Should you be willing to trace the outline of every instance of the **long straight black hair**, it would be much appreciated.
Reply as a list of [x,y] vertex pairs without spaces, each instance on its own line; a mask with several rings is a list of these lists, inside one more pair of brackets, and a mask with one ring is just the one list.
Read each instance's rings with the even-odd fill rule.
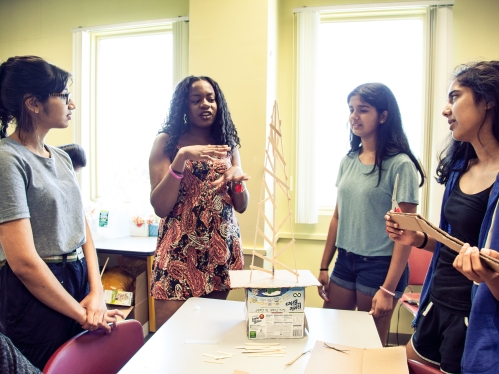
[[[379,124],[376,131],[375,163],[370,173],[374,173],[378,167],[378,186],[381,179],[382,165],[384,160],[400,153],[406,154],[414,164],[421,178],[420,187],[424,184],[425,174],[419,162],[410,149],[406,134],[403,129],[401,116],[398,104],[395,97],[390,89],[385,85],[381,83],[365,83],[357,87],[348,95],[347,102],[354,96],[358,95],[361,101],[369,104],[375,108],[379,115],[387,110],[387,116],[386,120],[383,124]],[[348,153],[358,151],[361,147],[361,138],[354,134],[350,129],[350,149]]]

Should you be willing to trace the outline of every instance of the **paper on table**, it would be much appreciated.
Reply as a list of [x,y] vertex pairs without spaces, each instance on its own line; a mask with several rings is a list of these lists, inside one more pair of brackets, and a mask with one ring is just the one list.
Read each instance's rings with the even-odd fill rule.
[[347,354],[325,347],[323,341],[317,341],[315,345],[305,370],[305,374],[322,374],[331,373],[333,368],[335,372],[339,373],[362,374],[383,374],[387,373],[408,374],[407,358],[404,347],[376,348],[366,349],[344,346],[336,344],[329,344],[336,348],[347,350]]
[[[398,224],[399,228],[416,231],[422,231],[424,232],[449,248],[459,253],[460,250],[464,243],[458,239],[450,235],[443,230],[437,227],[420,215],[415,213],[390,212],[389,214],[392,220]],[[483,265],[487,266],[496,272],[499,272],[499,261],[494,258],[480,252],[480,256]]]

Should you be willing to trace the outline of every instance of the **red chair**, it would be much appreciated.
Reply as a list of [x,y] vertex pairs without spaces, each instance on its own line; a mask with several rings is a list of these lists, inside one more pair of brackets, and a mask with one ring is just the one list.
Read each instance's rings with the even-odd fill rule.
[[415,316],[417,313],[419,307],[420,293],[412,292],[411,285],[415,285],[422,286],[433,254],[431,252],[413,247],[408,261],[410,270],[409,283],[408,281],[410,291],[403,294],[399,301],[399,303],[411,312]]
[[45,366],[43,372],[45,374],[65,374],[69,373],[76,374],[116,374],[136,352],[141,348],[144,343],[143,331],[140,322],[136,320],[126,320],[118,322],[111,334],[107,335],[103,330],[85,331],[72,338],[62,345],[51,357]]
[[408,359],[408,362],[409,374],[443,374],[440,370],[428,365],[419,362],[414,360]]

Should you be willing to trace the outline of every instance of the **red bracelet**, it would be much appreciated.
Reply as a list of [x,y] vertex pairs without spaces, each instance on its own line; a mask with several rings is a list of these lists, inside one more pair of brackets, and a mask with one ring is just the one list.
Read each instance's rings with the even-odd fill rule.
[[179,180],[181,180],[184,176],[184,174],[183,173],[179,173],[174,171],[171,166],[171,164],[170,163],[169,170],[170,174],[175,178]]
[[232,190],[235,194],[239,194],[244,192],[245,190],[245,188],[242,182],[237,182],[232,184]]

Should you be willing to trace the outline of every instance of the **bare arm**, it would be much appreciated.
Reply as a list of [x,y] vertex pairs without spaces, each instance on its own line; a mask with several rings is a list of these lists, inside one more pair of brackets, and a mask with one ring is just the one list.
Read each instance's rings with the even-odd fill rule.
[[[395,242],[392,256],[388,272],[382,287],[391,292],[395,292],[396,287],[406,267],[412,246],[398,242]],[[393,296],[381,289],[379,289],[373,298],[371,313],[376,318],[380,318],[390,313],[393,307]],[[417,209],[417,204],[401,203],[399,205],[402,212],[409,213],[415,213]]]
[[[248,205],[249,201],[249,192],[246,187],[244,181],[249,180],[249,176],[243,173],[241,162],[240,155],[236,147],[232,152],[232,167],[227,170],[222,177],[213,183],[213,185],[218,185],[222,183],[231,182],[231,187],[229,191],[234,208],[238,213],[243,213],[246,209]],[[242,183],[244,188],[244,192],[240,193],[235,193],[233,183]]]
[[172,163],[168,156],[162,153],[169,136],[163,133],[158,135],[154,141],[149,160],[149,166],[151,190],[150,200],[156,214],[160,217],[166,217],[171,211],[177,200],[180,183],[181,180],[177,179],[169,173],[169,168],[171,164],[172,169],[182,173],[185,168],[185,158],[179,156],[180,150],[176,156]]
[[0,242],[4,250],[6,257],[8,263],[14,273],[34,296],[36,298],[52,309],[73,319],[83,326],[86,322],[86,311],[62,286],[36,251],[34,244],[30,220],[26,218],[0,224]]
[[[403,245],[419,247],[424,243],[424,236],[423,232],[419,231],[403,230],[399,228],[398,224],[391,220],[391,218],[387,213],[384,217],[386,221],[385,223],[387,232],[391,240],[395,242]],[[427,242],[423,249],[433,253],[435,250],[436,245],[436,241],[433,237],[429,236]]]
[[86,232],[86,241],[82,247],[87,265],[88,279],[90,290],[89,294],[79,303],[86,309],[86,322],[83,326],[83,328],[93,330],[93,329],[102,328],[108,332],[112,331],[109,325],[108,327],[106,316],[108,312],[104,301],[103,288],[99,271],[98,262],[95,246],[93,242],[90,230],[87,222],[85,220]]
[[[331,262],[334,256],[336,249],[335,242],[336,244],[337,231],[339,215],[338,214],[338,205],[336,204],[335,208],[330,224],[323,254],[320,266],[321,269],[328,269]],[[329,301],[327,297],[329,284],[329,275],[327,270],[322,270],[324,271],[320,271],[318,279],[321,284],[318,288],[319,296],[326,301]]]
[[149,160],[149,166],[151,189],[151,193],[150,200],[156,214],[160,217],[165,217],[170,213],[178,199],[178,195],[181,179],[175,177],[169,170],[170,164],[173,171],[179,173],[183,173],[185,169],[186,160],[198,161],[214,159],[216,157],[224,157],[230,149],[227,145],[198,145],[181,147],[171,163],[169,156],[164,154],[163,150],[169,137],[163,133],[157,136],[153,144]]

